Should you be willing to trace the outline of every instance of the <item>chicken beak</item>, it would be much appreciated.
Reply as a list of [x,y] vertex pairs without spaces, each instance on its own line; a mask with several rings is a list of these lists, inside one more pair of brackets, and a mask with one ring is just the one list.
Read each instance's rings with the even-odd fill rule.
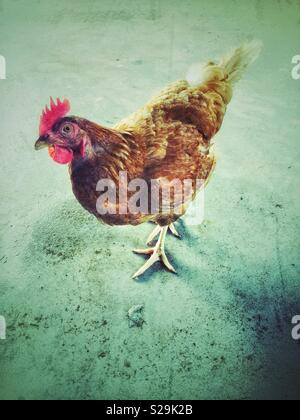
[[37,151],[47,147],[49,147],[49,136],[42,136],[36,141],[35,146],[35,150]]

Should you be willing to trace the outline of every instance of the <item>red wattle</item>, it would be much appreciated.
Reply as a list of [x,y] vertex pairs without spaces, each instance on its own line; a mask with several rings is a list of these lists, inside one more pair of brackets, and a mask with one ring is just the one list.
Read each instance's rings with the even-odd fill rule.
[[56,144],[55,146],[49,147],[49,154],[54,161],[60,164],[68,164],[72,162],[74,155],[72,150],[57,146]]

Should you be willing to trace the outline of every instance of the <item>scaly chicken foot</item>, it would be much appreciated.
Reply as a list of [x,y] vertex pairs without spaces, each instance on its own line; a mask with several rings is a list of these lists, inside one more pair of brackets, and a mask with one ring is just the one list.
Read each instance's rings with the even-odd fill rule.
[[174,223],[172,223],[169,227],[170,230],[173,235],[178,238],[181,239],[181,235],[178,232],[176,228]]
[[159,238],[157,243],[155,247],[153,248],[141,250],[134,250],[133,252],[137,254],[148,255],[152,255],[149,259],[143,266],[143,267],[134,274],[133,279],[141,276],[151,267],[156,263],[160,261],[168,270],[176,274],[176,271],[168,259],[165,252],[165,243],[166,237],[169,227],[162,227],[158,226],[156,229],[159,233]]
[[[150,245],[155,238],[159,235],[161,231],[161,228],[158,224],[156,227],[150,235],[147,240],[147,245]],[[173,222],[172,224],[168,226],[168,230],[176,237],[180,239],[181,239],[181,237],[176,228]]]

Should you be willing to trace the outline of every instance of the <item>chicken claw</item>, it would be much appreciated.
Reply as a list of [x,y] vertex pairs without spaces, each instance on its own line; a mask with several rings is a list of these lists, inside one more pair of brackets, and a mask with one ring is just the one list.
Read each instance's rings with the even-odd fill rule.
[[165,250],[165,241],[166,237],[169,227],[162,227],[158,226],[154,231],[158,233],[153,236],[153,239],[159,232],[159,238],[157,243],[155,247],[153,248],[141,250],[134,250],[133,252],[137,254],[148,255],[152,255],[149,259],[140,270],[139,270],[134,274],[133,279],[139,277],[144,274],[147,270],[155,264],[155,263],[160,261],[170,272],[177,274],[177,272],[169,261],[166,255]]

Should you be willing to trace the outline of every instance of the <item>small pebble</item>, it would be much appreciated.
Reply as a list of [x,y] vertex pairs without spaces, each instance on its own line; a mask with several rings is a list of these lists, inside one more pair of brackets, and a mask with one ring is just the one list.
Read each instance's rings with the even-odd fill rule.
[[144,307],[144,305],[135,305],[128,311],[128,315],[129,325],[130,328],[135,327],[142,327],[145,322],[143,315]]

